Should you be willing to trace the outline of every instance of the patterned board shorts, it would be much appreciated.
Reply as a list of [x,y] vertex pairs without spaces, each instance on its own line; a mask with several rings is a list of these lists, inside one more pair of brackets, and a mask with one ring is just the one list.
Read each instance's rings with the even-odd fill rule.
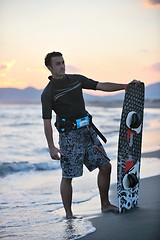
[[[89,171],[92,171],[98,167],[99,167],[109,162],[110,160],[107,155],[104,149],[95,132],[92,128],[87,129],[89,128],[84,127],[76,130],[73,130],[67,133],[60,133],[59,139],[59,143],[61,152],[61,158],[62,176],[65,178],[72,178],[79,177],[83,175],[83,164],[87,167]],[[97,147],[101,150],[99,151],[97,150],[94,145],[99,146]]]

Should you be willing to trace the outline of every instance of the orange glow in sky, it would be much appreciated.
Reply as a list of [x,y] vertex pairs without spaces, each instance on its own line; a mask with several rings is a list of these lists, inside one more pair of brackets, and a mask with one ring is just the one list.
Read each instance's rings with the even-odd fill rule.
[[44,58],[47,53],[53,51],[58,51],[62,52],[66,63],[66,73],[78,73],[99,81],[107,81],[123,83],[127,83],[133,79],[139,79],[147,85],[156,82],[160,82],[160,32],[159,28],[160,16],[160,1],[156,0],[125,0],[117,1],[95,0],[82,1],[68,0],[61,0],[57,1],[53,0],[32,0],[24,1],[16,0],[12,1],[8,0],[0,0],[0,27],[1,31],[0,50],[0,87],[9,87],[24,88],[30,86],[40,89],[44,88],[48,82],[47,78],[50,74],[44,65]]

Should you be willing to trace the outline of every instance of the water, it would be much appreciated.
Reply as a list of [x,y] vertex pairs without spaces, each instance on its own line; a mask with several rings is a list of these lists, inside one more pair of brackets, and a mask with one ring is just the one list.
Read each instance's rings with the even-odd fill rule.
[[[59,185],[61,178],[61,173],[59,161],[54,161],[50,158],[46,142],[43,131],[43,124],[41,116],[41,106],[37,104],[29,105],[25,104],[21,105],[0,105],[0,116],[1,122],[0,129],[1,137],[0,160],[0,219],[1,223],[0,228],[0,236],[5,239],[14,240],[21,239],[29,239],[33,240],[50,239],[64,240],[71,239],[77,239],[97,230],[92,225],[89,217],[100,212],[100,205],[97,201],[98,191],[96,181],[97,170],[91,173],[84,169],[84,176],[74,180],[73,208],[78,216],[87,212],[88,216],[73,220],[65,220],[63,207],[59,192]],[[102,107],[88,106],[87,109],[93,116],[94,123],[103,133],[108,139],[108,143],[104,146],[113,164],[112,183],[116,182],[116,163],[119,125],[121,112],[120,108],[109,109]],[[159,150],[159,137],[160,129],[159,125],[160,119],[160,113],[159,109],[145,109],[143,152]],[[159,174],[159,159],[142,159],[142,177]],[[58,134],[55,130],[54,135],[55,142],[58,143]],[[152,139],[152,144],[149,143]]]

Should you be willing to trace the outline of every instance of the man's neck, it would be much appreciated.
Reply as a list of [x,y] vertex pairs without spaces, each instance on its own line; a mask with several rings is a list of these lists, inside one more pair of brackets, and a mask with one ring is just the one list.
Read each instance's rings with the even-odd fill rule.
[[61,79],[65,76],[63,75],[56,75],[52,74],[52,78],[55,79]]

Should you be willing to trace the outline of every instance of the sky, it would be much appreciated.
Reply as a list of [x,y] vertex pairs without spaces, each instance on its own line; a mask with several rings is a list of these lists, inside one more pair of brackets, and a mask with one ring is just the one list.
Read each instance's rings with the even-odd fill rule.
[[66,65],[66,73],[80,74],[98,81],[105,82],[127,83],[134,79],[138,79],[142,81],[147,85],[160,81],[160,0],[57,0],[0,0],[0,88],[13,87],[22,89],[30,86],[39,89],[43,89],[47,84],[50,73],[44,65],[44,58],[48,52],[56,51],[60,51],[63,55]]

